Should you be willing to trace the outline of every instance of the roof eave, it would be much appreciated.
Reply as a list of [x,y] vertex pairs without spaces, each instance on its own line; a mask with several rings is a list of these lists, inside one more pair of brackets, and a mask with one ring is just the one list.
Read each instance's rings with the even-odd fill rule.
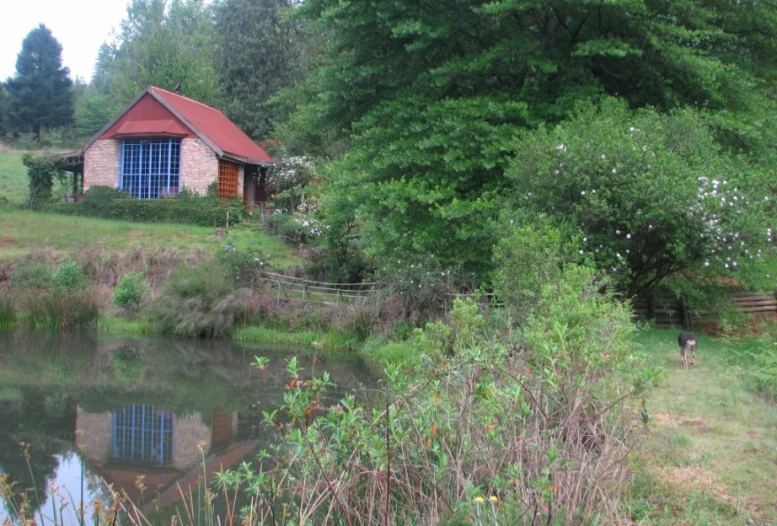
[[261,166],[265,167],[274,166],[276,162],[272,161],[261,160],[244,157],[229,153],[225,152],[219,156],[224,159],[229,160],[240,162],[245,164],[249,164]]

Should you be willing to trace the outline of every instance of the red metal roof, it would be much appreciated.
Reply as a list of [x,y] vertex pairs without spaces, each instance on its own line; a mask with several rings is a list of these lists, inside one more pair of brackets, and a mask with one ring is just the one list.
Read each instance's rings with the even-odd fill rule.
[[157,99],[144,93],[145,94],[117,118],[99,138],[104,139],[111,139],[130,136],[161,136],[194,137],[198,135],[179,119]]
[[254,142],[222,113],[216,109],[196,101],[154,86],[149,86],[128,105],[118,116],[92,137],[82,150],[86,150],[98,139],[109,139],[132,136],[155,136],[198,137],[211,147],[218,156],[250,164],[271,165],[275,162],[259,145]]
[[262,164],[273,164],[273,160],[259,145],[254,142],[220,111],[204,104],[157,87],[149,86],[148,91],[158,96],[193,127],[195,132],[203,135],[225,153]]

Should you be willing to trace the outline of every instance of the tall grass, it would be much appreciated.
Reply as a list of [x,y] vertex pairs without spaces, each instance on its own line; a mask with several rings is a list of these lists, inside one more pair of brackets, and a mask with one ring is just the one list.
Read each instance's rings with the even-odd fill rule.
[[45,292],[40,294],[27,296],[21,300],[21,309],[28,324],[34,328],[43,328],[53,330],[88,329],[95,328],[100,314],[100,304],[92,289],[72,291],[68,293]]
[[16,313],[13,299],[6,296],[4,297],[0,297],[0,327],[8,327],[14,325],[16,318]]
[[323,332],[304,331],[296,332],[290,332],[278,330],[262,326],[249,326],[236,329],[232,332],[232,338],[239,341],[261,343],[284,344],[347,350],[355,349],[358,345],[358,339],[343,333],[331,330]]

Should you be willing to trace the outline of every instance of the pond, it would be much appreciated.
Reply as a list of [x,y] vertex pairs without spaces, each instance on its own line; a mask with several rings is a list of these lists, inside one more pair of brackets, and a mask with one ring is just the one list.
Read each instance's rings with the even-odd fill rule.
[[[254,460],[257,452],[268,446],[274,435],[263,422],[262,412],[278,407],[291,379],[285,369],[287,361],[296,355],[303,370],[301,380],[327,372],[336,386],[326,393],[321,405],[334,406],[349,392],[359,396],[377,384],[364,363],[354,356],[301,349],[243,345],[232,342],[189,340],[155,337],[97,337],[87,334],[55,334],[36,332],[0,331],[0,480],[15,484],[16,493],[25,491],[39,521],[47,522],[67,502],[60,522],[77,525],[75,510],[96,500],[110,502],[106,483],[148,509],[165,509],[180,500],[180,490],[193,489],[204,469],[208,474]],[[22,499],[0,501],[0,524],[4,524]],[[256,354],[270,359],[263,372],[250,365]]]

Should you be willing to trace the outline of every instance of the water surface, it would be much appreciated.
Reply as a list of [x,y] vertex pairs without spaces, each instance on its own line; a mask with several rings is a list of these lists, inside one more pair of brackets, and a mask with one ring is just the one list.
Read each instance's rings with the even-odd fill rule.
[[[108,483],[148,509],[166,508],[180,500],[179,488],[194,488],[205,464],[208,473],[252,460],[275,436],[262,422],[261,411],[277,408],[291,379],[285,371],[287,360],[296,355],[301,365],[303,380],[327,371],[337,386],[325,395],[323,405],[334,405],[347,393],[361,394],[375,383],[361,359],[300,349],[253,346],[223,341],[186,340],[160,337],[132,338],[0,330],[0,476],[15,484],[16,493],[26,492],[32,509],[48,523],[65,502],[64,523],[76,523],[74,510],[95,500],[109,501]],[[0,524],[10,517],[10,509],[19,504],[19,497],[13,502],[0,502]],[[255,355],[267,356],[271,361],[263,372],[249,365]]]

